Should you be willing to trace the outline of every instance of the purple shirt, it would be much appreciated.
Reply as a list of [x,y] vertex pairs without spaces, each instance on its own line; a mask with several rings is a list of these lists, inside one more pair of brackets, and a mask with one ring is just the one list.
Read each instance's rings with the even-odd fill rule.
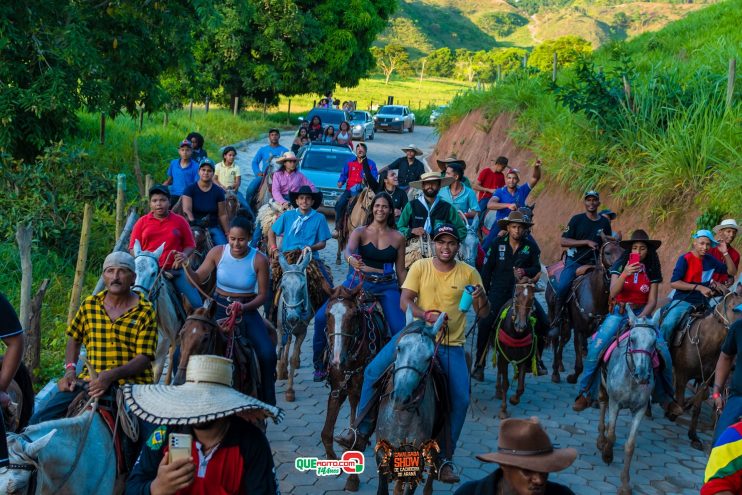
[[296,191],[302,186],[306,185],[316,192],[316,187],[307,179],[305,175],[298,171],[288,173],[284,170],[281,170],[273,174],[272,179],[272,194],[273,198],[276,202],[283,203],[289,201],[289,192]]

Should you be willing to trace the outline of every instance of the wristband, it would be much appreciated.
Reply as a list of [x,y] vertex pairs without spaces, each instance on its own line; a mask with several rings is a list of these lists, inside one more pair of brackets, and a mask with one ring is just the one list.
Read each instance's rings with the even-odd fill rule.
[[713,386],[713,390],[721,390],[722,388],[722,386],[715,383]]
[[76,363],[74,362],[70,362],[66,364],[64,368],[66,370],[72,369],[76,369]]
[[721,394],[718,392],[714,392],[711,397],[715,400],[721,397]]

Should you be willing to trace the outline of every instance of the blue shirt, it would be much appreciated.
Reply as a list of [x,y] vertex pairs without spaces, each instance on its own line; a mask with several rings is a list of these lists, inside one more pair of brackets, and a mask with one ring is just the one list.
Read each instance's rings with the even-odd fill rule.
[[[506,185],[498,189],[493,193],[493,197],[497,197],[500,203],[505,204],[515,203],[518,208],[526,206],[526,200],[531,190],[530,184],[526,183],[517,187],[515,194],[511,194]],[[504,208],[496,211],[496,220],[500,220],[506,218],[511,210]]]
[[218,204],[225,201],[224,191],[213,183],[209,191],[203,192],[196,182],[187,187],[182,195],[192,198],[192,212],[195,220],[200,220],[207,215],[210,228],[218,225]]
[[[327,221],[323,215],[314,210],[306,215],[300,215],[298,208],[287,211],[280,216],[272,226],[273,232],[278,236],[283,236],[283,240],[281,246],[281,251],[285,252],[298,249],[302,249],[307,246],[312,246],[317,243],[328,240],[332,237]],[[295,225],[298,218],[306,219],[300,224]]]
[[475,193],[471,188],[464,186],[462,191],[454,199],[449,186],[448,186],[441,189],[438,194],[441,199],[450,203],[458,210],[464,213],[471,211],[480,211],[479,205]]
[[189,166],[183,169],[180,164],[180,158],[171,161],[167,172],[167,176],[173,179],[169,189],[171,194],[179,196],[183,194],[186,188],[190,185],[198,181],[198,165],[195,161],[191,159]]
[[252,169],[256,178],[260,173],[264,173],[269,162],[271,156],[275,158],[290,150],[280,145],[274,147],[269,144],[260,148],[252,160]]

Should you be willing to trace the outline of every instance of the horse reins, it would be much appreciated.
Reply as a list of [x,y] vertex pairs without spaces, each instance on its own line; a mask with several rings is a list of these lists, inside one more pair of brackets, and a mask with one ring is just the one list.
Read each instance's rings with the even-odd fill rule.
[[[657,353],[656,348],[651,352],[644,349],[632,349],[630,335],[627,339],[627,345],[624,354],[627,364],[627,366],[636,384],[645,385],[638,381],[635,373],[636,369],[636,365],[633,358],[633,354],[644,354],[648,356],[650,360],[650,367],[651,365],[651,360]],[[652,325],[644,323],[640,323],[631,327],[631,331],[638,328],[648,328],[656,333],[657,329]]]

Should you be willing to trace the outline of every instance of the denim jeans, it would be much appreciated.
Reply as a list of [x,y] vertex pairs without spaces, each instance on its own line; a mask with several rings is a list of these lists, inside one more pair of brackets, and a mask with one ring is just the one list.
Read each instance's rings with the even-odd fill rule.
[[674,300],[669,303],[670,309],[664,317],[659,331],[667,342],[672,336],[673,331],[678,325],[685,314],[692,308],[691,304],[685,301],[678,300]]
[[742,416],[742,396],[731,395],[728,399],[725,405],[721,415],[718,419],[714,433],[713,444],[715,445],[719,437],[729,426],[738,422]]
[[[625,325],[628,319],[628,314],[621,315],[617,306],[612,313],[607,315],[598,330],[588,341],[588,352],[584,362],[584,370],[579,383],[580,394],[584,394],[589,399],[597,399],[600,381],[595,375],[600,363],[598,357]],[[658,402],[665,403],[673,398],[672,361],[667,344],[660,331],[658,333],[655,345],[657,352],[662,356],[663,366],[660,374],[655,381],[654,396]]]
[[172,281],[177,291],[185,296],[193,309],[197,308],[202,306],[203,302],[198,290],[190,284],[183,269],[167,271],[173,276]]
[[248,211],[250,215],[254,218],[256,217],[256,216],[245,197],[242,193],[237,190],[238,191],[234,191],[239,203],[241,207]]
[[245,191],[244,197],[249,204],[253,199],[258,190],[264,177],[256,176],[248,185]]
[[68,391],[61,391],[56,388],[41,407],[35,410],[29,421],[29,425],[33,425],[52,420],[62,418],[66,416],[67,410],[73,400],[83,389],[82,385],[77,384],[72,392]]
[[208,229],[211,236],[213,242],[215,246],[218,245],[223,245],[227,244],[227,239],[225,234],[220,225],[214,227],[209,227]]
[[576,271],[581,265],[575,262],[571,258],[566,258],[565,266],[560,276],[556,289],[556,293],[559,303],[563,305],[567,298],[572,284],[576,277]]
[[351,194],[349,190],[345,190],[337,199],[334,207],[336,215],[336,222],[340,220],[344,215],[351,197]]
[[[386,282],[376,283],[364,280],[363,290],[378,298],[383,310],[385,320],[389,327],[393,337],[406,325],[406,318],[400,307],[400,290],[397,279]],[[323,356],[327,345],[326,332],[327,321],[326,314],[326,303],[316,311],[314,320],[313,351],[313,360],[315,369],[322,369],[324,365]],[[357,287],[359,281],[358,277],[354,278],[350,273],[348,277],[342,285],[349,288]]]
[[263,234],[262,229],[262,224],[260,220],[255,215],[255,226],[252,237],[249,244],[250,248],[259,248],[259,243],[261,239]]

